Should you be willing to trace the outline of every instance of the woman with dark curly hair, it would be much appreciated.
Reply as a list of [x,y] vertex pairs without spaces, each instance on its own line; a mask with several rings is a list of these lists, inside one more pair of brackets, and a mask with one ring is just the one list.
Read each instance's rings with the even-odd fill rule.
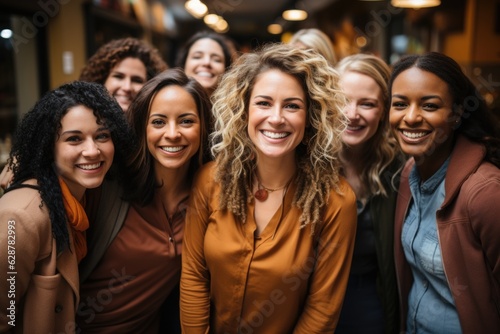
[[99,187],[114,164],[118,176],[123,175],[118,168],[124,165],[131,135],[124,114],[116,102],[100,84],[81,82],[72,82],[45,94],[25,116],[17,129],[10,157],[10,166],[13,172],[13,179],[0,201],[0,243],[4,249],[0,258],[1,273],[7,273],[10,280],[0,279],[0,290],[3,295],[0,301],[0,332],[22,329],[25,333],[73,332],[76,309],[79,299],[78,263],[87,253],[85,234],[89,221],[83,207],[84,196],[87,189]]
[[202,31],[193,35],[184,45],[180,50],[176,62],[176,66],[181,67],[188,76],[193,76],[206,90],[210,96],[216,88],[222,76],[231,64],[232,56],[229,46],[225,37],[216,33],[207,31]]
[[146,82],[159,73],[163,71],[168,67],[162,58],[158,50],[145,42],[134,38],[124,38],[111,41],[99,48],[93,56],[88,61],[87,65],[82,69],[79,80],[103,84],[118,102],[124,111],[126,111],[139,91]]
[[402,319],[400,331],[414,333],[500,333],[500,220],[500,129],[475,86],[453,59],[443,54],[432,52],[404,57],[394,64],[390,85],[391,100],[390,123],[403,152],[411,156],[402,173],[396,209],[395,230],[395,257]]
[[288,45],[269,45],[259,52],[242,55],[224,76],[214,96],[215,131],[212,135],[212,151],[216,160],[202,167],[195,182],[187,212],[182,262],[181,291],[181,324],[184,333],[334,333],[348,280],[356,226],[355,194],[341,175],[338,154],[342,144],[340,140],[346,121],[342,111],[346,100],[338,86],[338,75],[322,56],[311,50],[301,50]]

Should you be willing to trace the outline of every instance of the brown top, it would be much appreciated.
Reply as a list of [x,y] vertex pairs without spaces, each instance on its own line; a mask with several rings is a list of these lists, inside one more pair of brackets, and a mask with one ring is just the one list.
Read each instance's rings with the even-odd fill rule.
[[289,187],[282,204],[259,237],[255,237],[254,203],[249,203],[246,224],[239,223],[231,213],[218,210],[218,196],[220,188],[213,180],[214,164],[210,163],[202,168],[193,191],[186,219],[186,233],[184,241],[181,287],[181,322],[183,333],[274,333],[333,333],[338,319],[348,279],[356,229],[356,212],[355,195],[344,179],[340,184],[341,196],[332,190],[321,222],[316,227],[315,237],[311,236],[309,227],[300,229],[298,219],[301,211],[292,204],[296,185],[292,183]]
[[180,204],[176,214],[169,220],[160,199],[156,196],[153,203],[143,207],[131,204],[122,228],[95,269],[81,287],[81,303],[77,316],[78,323],[84,333],[150,333],[158,331],[159,309],[163,302],[180,279],[181,252],[187,196]]

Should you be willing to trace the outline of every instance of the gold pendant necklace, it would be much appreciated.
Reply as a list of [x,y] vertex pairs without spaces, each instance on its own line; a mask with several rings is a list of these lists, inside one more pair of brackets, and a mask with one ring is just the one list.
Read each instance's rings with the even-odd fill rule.
[[257,176],[258,187],[257,191],[254,193],[254,197],[261,202],[266,201],[268,197],[269,193],[271,193],[275,191],[281,190],[287,187],[291,181],[293,177],[283,186],[278,188],[268,188],[263,185],[260,181],[258,177]]

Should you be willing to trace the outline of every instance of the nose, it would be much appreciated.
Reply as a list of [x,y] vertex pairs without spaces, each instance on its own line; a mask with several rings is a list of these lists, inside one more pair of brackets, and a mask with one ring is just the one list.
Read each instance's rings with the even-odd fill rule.
[[83,147],[82,155],[86,156],[87,157],[95,157],[99,156],[101,152],[100,151],[98,145],[92,140],[88,140],[85,144],[84,149]]
[[344,110],[345,115],[346,115],[349,120],[353,120],[359,117],[358,113],[357,112],[357,106],[355,102],[351,101],[349,101]]
[[278,125],[282,124],[285,121],[283,116],[281,106],[277,104],[272,108],[270,118],[269,116],[269,121],[271,124]]
[[403,122],[404,120],[407,124],[411,124],[420,122],[422,120],[420,111],[419,107],[414,104],[411,104],[408,108],[406,113],[403,118]]
[[122,82],[121,88],[126,91],[130,91],[132,86],[132,82],[131,82],[130,78],[125,78]]
[[210,55],[205,55],[207,56],[202,57],[202,64],[206,66],[210,66],[211,64],[211,60]]
[[180,133],[177,126],[178,125],[173,122],[170,122],[165,128],[164,137],[170,140],[175,140],[179,138],[180,138]]

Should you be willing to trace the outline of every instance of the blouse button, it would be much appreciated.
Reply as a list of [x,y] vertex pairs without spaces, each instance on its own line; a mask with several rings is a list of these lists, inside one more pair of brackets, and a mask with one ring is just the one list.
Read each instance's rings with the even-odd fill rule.
[[173,243],[174,241],[172,237],[169,237],[169,242]]
[[63,310],[63,306],[61,305],[56,305],[55,309],[55,313],[59,313]]

